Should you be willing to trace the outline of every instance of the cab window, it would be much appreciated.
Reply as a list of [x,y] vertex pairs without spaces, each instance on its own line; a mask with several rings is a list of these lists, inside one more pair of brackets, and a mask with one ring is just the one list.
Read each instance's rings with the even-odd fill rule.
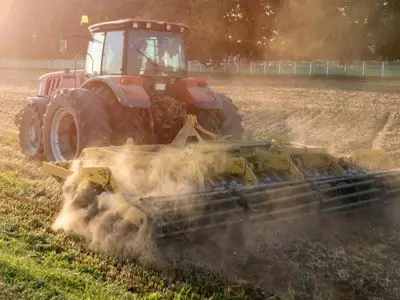
[[114,32],[107,32],[105,42],[103,55],[102,74],[122,74],[123,64],[124,35],[124,31],[116,31]]
[[87,74],[93,75],[100,74],[101,68],[101,63],[103,48],[104,40],[105,36],[104,32],[100,32],[102,33],[96,33],[94,34],[92,39],[89,43],[88,48],[88,54],[86,57],[85,70]]

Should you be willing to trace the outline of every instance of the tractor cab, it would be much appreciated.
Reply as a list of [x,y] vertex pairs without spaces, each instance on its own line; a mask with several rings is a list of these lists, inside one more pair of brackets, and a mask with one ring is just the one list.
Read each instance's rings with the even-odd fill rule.
[[89,26],[89,29],[92,36],[89,42],[85,67],[85,73],[88,77],[110,75],[141,76],[149,77],[180,78],[187,77],[187,68],[184,38],[189,29],[187,26],[180,24],[146,20],[129,19],[102,23]]

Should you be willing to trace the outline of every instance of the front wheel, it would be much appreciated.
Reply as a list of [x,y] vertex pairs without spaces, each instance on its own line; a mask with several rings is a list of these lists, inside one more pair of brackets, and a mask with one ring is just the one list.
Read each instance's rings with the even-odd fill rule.
[[84,148],[91,147],[107,146],[111,144],[111,130],[109,122],[109,117],[105,105],[97,95],[87,90],[81,89],[65,89],[57,94],[50,102],[47,107],[43,123],[43,140],[44,154],[48,161],[59,161],[72,160],[78,157]]
[[33,159],[41,159],[43,152],[41,133],[42,127],[42,121],[43,115],[37,105],[31,103],[26,105],[22,111],[18,115],[18,119],[19,143],[22,153]]

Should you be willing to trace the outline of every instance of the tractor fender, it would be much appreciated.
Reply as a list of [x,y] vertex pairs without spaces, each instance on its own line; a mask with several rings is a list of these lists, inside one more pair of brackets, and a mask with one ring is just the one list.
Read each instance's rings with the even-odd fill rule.
[[31,96],[33,97],[28,97],[27,100],[29,104],[21,109],[14,117],[14,123],[17,127],[21,124],[22,118],[27,106],[31,106],[32,105],[37,107],[39,113],[42,115],[45,113],[46,107],[50,100],[47,96]]
[[222,102],[219,98],[217,94],[210,88],[205,80],[201,80],[197,79],[188,78],[179,80],[176,84],[176,90],[177,98],[183,100],[188,103],[196,106],[203,109],[222,109]]
[[93,85],[100,84],[106,84],[113,92],[118,100],[122,105],[126,107],[137,108],[150,108],[151,106],[150,97],[146,92],[143,86],[143,79],[139,76],[132,76],[108,75],[106,76],[101,76],[90,79],[85,82],[81,85],[81,88],[88,89]]
[[29,103],[38,105],[40,107],[47,106],[50,100],[49,97],[45,96],[32,96],[34,97],[30,97],[27,99]]

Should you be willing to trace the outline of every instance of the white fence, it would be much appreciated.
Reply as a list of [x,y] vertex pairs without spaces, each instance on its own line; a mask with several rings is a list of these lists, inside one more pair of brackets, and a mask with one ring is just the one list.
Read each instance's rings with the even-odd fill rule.
[[[341,64],[337,61],[264,61],[233,63],[222,63],[217,66],[208,67],[196,61],[189,61],[188,66],[189,72],[216,73],[222,73],[253,74],[275,76],[283,75],[302,76],[350,76],[373,77],[400,77],[400,62],[388,61],[357,61],[350,64]],[[14,68],[37,69],[75,69],[75,60],[10,60],[0,59],[0,68]],[[79,60],[76,64],[76,68],[83,68],[85,61]]]
[[[35,69],[57,69],[61,70],[69,68],[70,69],[75,69],[75,61],[73,60],[33,60],[28,59],[22,60],[12,60],[0,59],[0,68],[12,68]],[[85,62],[79,59],[76,64],[76,68],[79,69],[83,68]]]
[[225,73],[238,73],[249,74],[270,75],[274,76],[281,75],[304,76],[350,76],[373,77],[393,77],[400,76],[400,62],[386,61],[356,61],[350,64],[341,64],[337,61],[256,61],[258,62],[235,63],[221,63],[219,66],[207,67],[197,62],[189,62],[189,72],[196,72]]

